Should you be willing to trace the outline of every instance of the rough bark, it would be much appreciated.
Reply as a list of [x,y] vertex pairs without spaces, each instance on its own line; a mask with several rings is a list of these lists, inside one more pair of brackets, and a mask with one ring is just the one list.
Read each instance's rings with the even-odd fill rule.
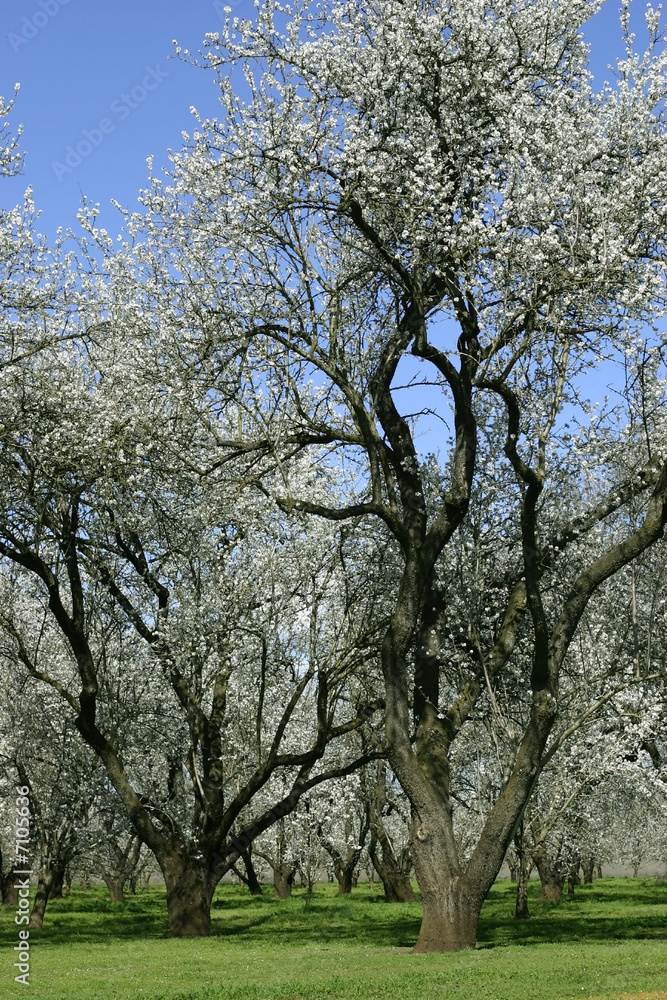
[[422,903],[422,921],[418,940],[414,950],[418,953],[451,951],[474,948],[476,943],[477,926],[485,891],[468,876],[464,876],[457,862],[451,863],[455,857],[450,813],[438,808],[427,809],[425,805],[420,814],[413,815],[411,827],[411,843],[416,876],[421,891]]
[[394,903],[415,902],[416,899],[409,876],[379,862],[380,867],[377,870],[383,884],[385,901],[389,903]]
[[420,885],[422,894],[422,921],[418,940],[414,952],[421,953],[455,951],[474,948],[476,944],[477,929],[483,898],[471,891],[466,880],[460,878],[446,879],[444,894],[442,891],[443,879],[425,879],[422,868]]
[[206,866],[196,865],[190,859],[172,858],[162,865],[167,894],[167,905],[169,924],[168,937],[204,937],[210,935],[210,912],[213,890],[213,882],[208,876]]

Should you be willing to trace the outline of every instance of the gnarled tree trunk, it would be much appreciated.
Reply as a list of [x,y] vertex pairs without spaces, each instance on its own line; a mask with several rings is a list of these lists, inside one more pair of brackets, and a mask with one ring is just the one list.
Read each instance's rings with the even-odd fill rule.
[[214,885],[205,866],[194,862],[189,858],[176,857],[161,861],[161,867],[166,884],[169,926],[168,937],[204,937],[210,935],[210,910]]
[[418,940],[414,949],[416,953],[470,949],[475,948],[478,921],[486,890],[461,871],[457,861],[452,862],[456,850],[450,814],[437,808],[437,804],[435,809],[424,806],[419,816],[414,809],[411,827],[411,843],[416,876],[422,896],[422,921]]

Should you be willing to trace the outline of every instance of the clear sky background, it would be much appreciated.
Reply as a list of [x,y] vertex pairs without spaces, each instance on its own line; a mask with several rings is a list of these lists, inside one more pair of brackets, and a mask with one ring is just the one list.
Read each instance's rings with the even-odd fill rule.
[[[192,130],[191,105],[210,117],[218,112],[217,88],[212,72],[195,68],[172,57],[172,39],[193,52],[199,51],[205,33],[221,27],[221,8],[229,5],[237,16],[254,17],[254,0],[49,0],[0,0],[0,94],[9,97],[17,81],[21,86],[13,123],[23,122],[22,148],[26,153],[24,175],[0,184],[0,206],[16,205],[27,185],[33,188],[36,205],[43,212],[39,228],[52,237],[59,226],[76,228],[76,214],[83,194],[103,208],[99,223],[116,235],[122,220],[108,202],[114,197],[124,206],[135,207],[139,189],[147,183],[146,156],[154,154],[156,168],[167,163],[167,149],[182,146],[181,132]],[[621,51],[617,0],[607,0],[601,12],[588,23],[592,67],[599,85],[611,75],[606,68]],[[77,164],[67,150],[89,142],[92,151]],[[635,0],[632,12],[640,30],[643,20],[643,4]],[[99,131],[103,120],[107,131]]]

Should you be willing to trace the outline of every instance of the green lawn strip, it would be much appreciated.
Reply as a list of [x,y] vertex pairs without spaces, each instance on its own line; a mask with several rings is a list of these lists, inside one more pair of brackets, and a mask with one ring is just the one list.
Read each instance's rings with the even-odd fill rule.
[[[127,942],[46,949],[36,954],[31,966],[30,996],[52,1000],[107,1000],[143,997],[149,1000],[319,1000],[323,998],[363,998],[369,1000],[428,1000],[435,998],[475,997],[481,1000],[559,1000],[566,997],[615,998],[631,992],[657,992],[667,984],[667,947],[659,941],[585,945],[543,945],[489,949],[453,955],[416,956],[408,953],[379,951],[346,945],[326,952],[316,946],[290,949],[231,945],[218,939],[204,941],[142,941],[134,945]],[[13,983],[0,996],[17,996],[25,988]]]
[[[150,1000],[308,1000],[343,998],[414,1000],[470,996],[484,1000],[559,1000],[566,997],[618,998],[624,994],[667,993],[667,886],[629,880],[609,880],[583,889],[557,908],[536,904],[537,885],[531,887],[532,920],[518,923],[512,919],[513,886],[498,882],[484,908],[478,950],[454,955],[414,956],[406,946],[414,942],[419,923],[419,904],[386,905],[376,891],[361,885],[350,898],[338,898],[332,886],[319,886],[309,910],[300,894],[282,903],[269,894],[253,899],[241,887],[225,886],[217,892],[213,910],[213,938],[202,940],[173,940],[160,937],[166,929],[163,890],[150,890],[117,907],[107,903],[102,890],[74,891],[68,899],[50,902],[44,932],[31,935],[31,996],[53,1000],[107,1000],[143,997]],[[0,934],[0,998],[17,996],[26,988],[13,982],[13,910],[5,906]]]

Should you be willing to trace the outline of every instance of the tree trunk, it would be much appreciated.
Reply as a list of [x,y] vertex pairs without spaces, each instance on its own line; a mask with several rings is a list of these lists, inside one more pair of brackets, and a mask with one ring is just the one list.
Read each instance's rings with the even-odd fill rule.
[[384,891],[385,901],[390,903],[403,902],[412,902],[416,901],[409,874],[402,870],[387,836],[387,846],[382,842],[383,851],[380,857],[377,848],[376,830],[374,831],[369,848],[369,854],[373,863],[373,867],[382,881]]
[[415,902],[416,898],[411,883],[409,876],[396,872],[390,871],[380,876],[383,883],[384,893],[386,902],[393,903]]
[[18,876],[13,872],[8,872],[4,881],[2,893],[2,902],[7,905],[16,906],[18,899],[18,890],[15,885],[16,879],[20,877],[25,879],[25,876]]
[[24,879],[26,875],[17,873],[17,869],[21,872],[31,869],[32,860],[27,858],[20,864],[16,865],[4,874],[2,870],[2,855],[0,851],[0,879],[1,899],[2,903],[7,905],[16,906],[18,899],[18,889],[16,885],[18,879]]
[[246,873],[246,877],[245,881],[251,895],[258,896],[262,896],[262,888],[260,884],[253,864],[251,851],[249,850],[242,853],[242,858]]
[[568,876],[568,895],[573,895],[576,887],[582,883],[578,873],[581,861],[579,855],[575,855],[569,869]]
[[207,877],[208,873],[204,866],[197,866],[187,859],[168,859],[161,865],[166,884],[169,926],[168,937],[205,937],[210,935],[210,910],[213,891],[213,882]]
[[418,940],[414,950],[417,953],[444,952],[475,948],[478,922],[483,899],[472,891],[463,877],[448,878],[443,890],[443,881],[442,876],[433,880],[425,878],[423,869],[419,880],[422,896],[422,921]]
[[541,892],[538,902],[555,903],[561,903],[565,878],[565,873],[561,864],[557,861],[551,864],[544,848],[541,844],[540,846],[533,851],[533,859],[538,871],[541,882]]
[[520,920],[531,918],[528,904],[528,884],[531,866],[528,853],[525,848],[524,839],[524,824],[522,819],[515,837],[515,856],[517,865],[516,878],[517,887],[515,909],[515,919]]
[[124,890],[124,877],[121,875],[105,875],[104,880],[108,890],[111,903],[122,903],[125,901]]
[[61,864],[55,863],[52,875],[52,882],[49,894],[49,899],[61,899],[63,896],[63,887],[65,878],[67,863]]
[[291,865],[277,865],[274,869],[274,892],[278,899],[284,900],[291,897],[292,889],[294,878],[294,871]]
[[351,894],[353,886],[353,880],[354,870],[346,865],[336,871],[336,875],[339,887],[339,894]]
[[537,902],[543,902],[557,904],[561,902],[563,893],[564,883],[564,876],[553,876],[549,875],[545,877],[541,877],[541,892]]
[[517,883],[515,911],[515,919],[520,920],[525,919],[529,919],[531,915],[528,906],[528,873],[525,865],[521,865],[519,869]]
[[594,857],[589,857],[582,860],[582,867],[584,879],[584,884],[592,884],[595,878],[595,867],[596,865]]
[[[450,824],[435,812],[425,808],[421,816],[413,815],[411,827],[411,846],[416,876],[422,896],[422,921],[419,936],[414,951],[418,953],[455,951],[475,948],[478,921],[485,893],[458,869],[453,871],[450,860],[453,853],[453,831]],[[502,863],[503,851],[497,866]]]
[[28,926],[28,930],[42,930],[44,917],[53,881],[53,876],[51,871],[40,871],[37,890]]

